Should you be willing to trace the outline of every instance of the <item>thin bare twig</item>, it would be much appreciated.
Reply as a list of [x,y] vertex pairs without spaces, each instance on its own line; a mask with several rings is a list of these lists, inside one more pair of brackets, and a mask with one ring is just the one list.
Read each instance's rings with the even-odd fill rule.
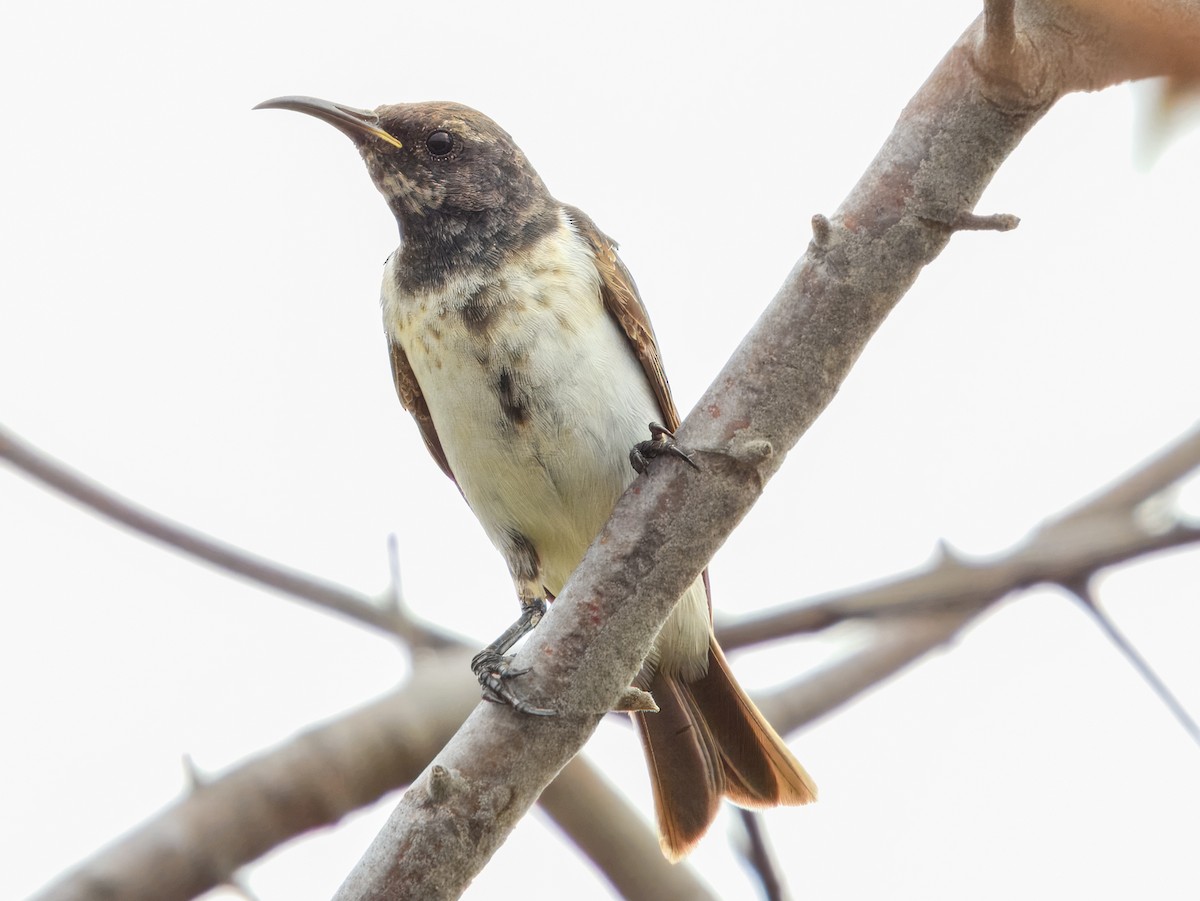
[[387,548],[389,568],[389,585],[384,597],[382,608],[390,617],[395,629],[411,648],[442,649],[466,647],[463,642],[414,615],[404,600],[401,581],[400,558],[397,538],[394,533],[389,533],[387,541]]
[[1200,428],[1196,428],[1168,446],[1155,452],[1151,457],[1136,469],[1081,504],[1093,512],[1130,510],[1180,481],[1200,465]]
[[412,628],[393,612],[379,607],[368,597],[338,585],[252,554],[191,529],[144,508],[87,479],[0,426],[0,457],[46,486],[74,500],[94,512],[143,536],[263,586],[293,596],[323,609],[398,637],[403,637]]
[[967,562],[954,555],[944,544],[936,562],[926,570],[875,585],[834,594],[802,604],[786,606],[732,622],[718,623],[717,634],[726,649],[823,629],[849,618],[888,617],[949,608],[983,607],[1011,592],[1045,582],[1070,588],[1105,568],[1152,552],[1200,542],[1200,525],[1188,522],[1150,523],[1141,514],[1141,506],[1200,466],[1200,429],[1190,432],[1087,501],[1044,523],[1015,549],[987,562]]
[[746,867],[758,879],[765,901],[784,901],[789,897],[772,850],[767,839],[761,813],[757,811],[738,809],[738,819],[743,833],[739,841],[734,841],[734,848]]
[[1146,659],[1118,628],[1115,623],[1099,606],[1088,582],[1066,587],[1069,593],[1078,600],[1109,639],[1167,708],[1196,744],[1200,747],[1200,727],[1195,720]]
[[916,614],[899,619],[874,622],[871,626],[873,634],[866,644],[849,651],[830,662],[774,690],[754,694],[754,700],[764,714],[782,734],[788,734],[832,712],[867,690],[899,672],[933,650],[952,641],[986,608],[975,607],[949,610],[940,613]]
[[[184,901],[235,879],[237,870],[278,845],[311,830],[334,824],[346,815],[411,782],[479,700],[478,685],[469,674],[469,650],[453,652],[418,651],[411,681],[398,691],[300,735],[215,777],[202,776],[189,760],[185,765],[190,789],[186,796],[54,881],[30,901],[98,901],[116,897],[126,901]],[[585,759],[576,758],[542,796],[541,806],[599,867],[621,896],[639,901],[713,899],[711,892],[691,867],[668,864],[645,820],[618,796]]]

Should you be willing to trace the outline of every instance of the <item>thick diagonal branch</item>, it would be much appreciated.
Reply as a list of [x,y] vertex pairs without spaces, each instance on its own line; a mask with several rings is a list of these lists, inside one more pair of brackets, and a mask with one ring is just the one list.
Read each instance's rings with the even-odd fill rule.
[[[48,885],[30,901],[186,901],[233,879],[238,869],[275,847],[312,829],[332,825],[348,814],[411,782],[478,701],[478,685],[468,672],[469,650],[420,652],[412,679],[401,689],[237,766],[231,771],[197,785],[192,792]],[[711,893],[690,867],[671,866],[662,857],[647,822],[612,790],[583,758],[578,758],[542,796],[543,808],[597,865],[622,897],[634,899],[707,899]]]
[[[338,895],[342,898],[456,898],[552,777],[585,742],[603,712],[633,675],[675,601],[748,510],[795,442],[827,405],[864,346],[922,269],[940,252],[964,212],[970,212],[998,167],[1051,103],[1068,90],[1098,87],[1097,70],[1074,67],[1071,41],[1098,46],[1111,36],[1105,27],[1086,32],[1077,20],[1064,29],[1054,19],[1057,5],[1026,3],[1040,15],[1017,15],[1016,38],[1025,49],[1017,69],[995,74],[980,46],[983,26],[978,21],[946,56],[903,113],[893,133],[849,197],[822,228],[767,310],[685,423],[679,441],[698,451],[703,474],[668,460],[631,487],[515,667],[533,667],[525,687],[530,702],[564,712],[560,717],[532,720],[494,706],[477,709],[436,761],[440,773],[453,773],[455,790],[444,791],[424,776],[414,784]],[[1128,76],[1127,70],[1113,65],[1111,83]]]
[[338,585],[259,557],[178,523],[140,506],[95,483],[25,442],[0,425],[0,457],[44,485],[72,499],[101,516],[152,540],[268,588],[288,594],[329,611],[374,627],[397,637],[409,637],[410,624],[393,611],[374,604],[371,599]]

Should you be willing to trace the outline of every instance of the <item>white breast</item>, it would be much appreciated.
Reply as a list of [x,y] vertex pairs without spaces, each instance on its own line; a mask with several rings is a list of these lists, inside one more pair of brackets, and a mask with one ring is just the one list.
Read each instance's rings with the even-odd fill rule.
[[625,336],[602,305],[599,277],[589,247],[564,217],[560,228],[539,242],[520,262],[488,274],[463,277],[434,293],[401,295],[390,267],[384,278],[383,307],[385,327],[406,353],[425,398],[451,468],[468,502],[494,541],[515,529],[530,539],[543,562],[546,587],[557,593],[634,475],[627,458],[633,444],[648,437],[647,424],[662,417],[646,377]]

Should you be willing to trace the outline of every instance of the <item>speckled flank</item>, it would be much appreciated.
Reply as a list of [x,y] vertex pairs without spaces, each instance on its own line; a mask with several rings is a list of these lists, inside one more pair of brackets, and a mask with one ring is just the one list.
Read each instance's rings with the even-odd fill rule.
[[541,566],[538,554],[528,537],[516,531],[510,531],[505,537],[502,549],[507,565],[514,578],[530,581],[536,580],[540,576]]
[[[518,592],[529,591],[529,578],[512,568],[520,560],[536,560],[544,590],[557,594],[634,474],[628,462],[628,449],[646,437],[646,424],[661,417],[658,403],[628,339],[602,302],[600,278],[591,246],[560,211],[555,229],[498,269],[458,268],[438,287],[408,292],[391,268],[403,264],[404,254],[396,256],[384,279],[383,306],[385,328],[406,353],[459,486],[491,538],[508,560]],[[659,649],[664,666],[696,676],[707,659],[708,622],[706,593],[698,581],[660,636]],[[517,553],[524,542],[530,553]]]
[[521,378],[520,373],[508,368],[500,368],[495,388],[501,411],[510,425],[517,427],[525,425],[529,421],[530,409],[529,401],[519,384]]

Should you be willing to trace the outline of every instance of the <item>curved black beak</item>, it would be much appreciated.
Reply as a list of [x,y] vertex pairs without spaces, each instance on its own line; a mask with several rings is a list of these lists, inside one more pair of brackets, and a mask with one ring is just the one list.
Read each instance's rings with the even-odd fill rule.
[[403,146],[400,141],[379,126],[379,117],[372,111],[358,109],[312,97],[298,96],[285,96],[271,99],[258,104],[252,109],[283,109],[306,113],[330,124],[357,142],[364,135],[371,135],[398,148]]

